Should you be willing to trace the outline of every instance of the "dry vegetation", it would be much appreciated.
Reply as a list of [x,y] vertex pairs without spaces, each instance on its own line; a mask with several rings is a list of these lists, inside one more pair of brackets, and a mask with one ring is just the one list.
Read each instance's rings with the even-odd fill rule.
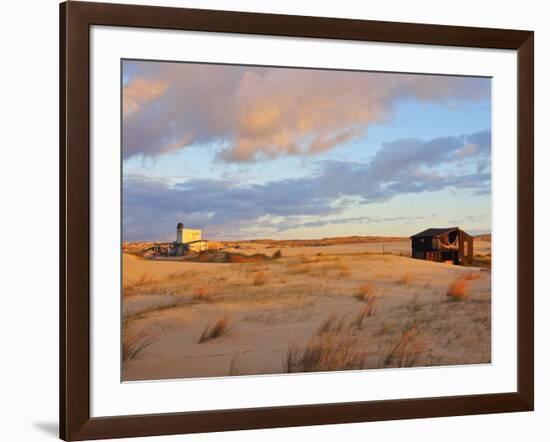
[[255,274],[253,282],[255,286],[263,286],[268,280],[268,273],[264,271],[260,271]]
[[417,328],[413,326],[409,328],[404,329],[397,343],[393,346],[384,360],[384,366],[411,367],[415,365],[418,360],[425,352],[427,347],[427,342],[421,337]]
[[468,298],[469,294],[469,279],[465,276],[461,276],[454,281],[449,285],[447,289],[446,296],[452,301],[462,301]]
[[374,254],[369,243],[329,245],[320,253],[318,248],[301,248],[297,245],[287,246],[277,242],[264,244],[249,242],[240,244],[240,251],[253,259],[213,262],[151,261],[124,254],[123,343],[124,380],[199,377],[316,371],[484,363],[491,362],[491,317],[490,272],[472,268],[427,262],[393,254]]
[[295,345],[291,345],[288,350],[284,362],[284,371],[287,373],[329,371],[360,369],[364,367],[364,355],[357,351],[357,341],[355,337],[345,333],[343,336],[331,335],[326,335],[316,336],[303,347]]
[[200,302],[211,301],[212,299],[212,290],[207,287],[203,286],[200,286],[195,289],[192,300]]
[[150,332],[143,332],[139,334],[133,335],[125,332],[122,344],[122,356],[123,362],[129,361],[137,357],[140,352],[141,352],[154,343],[157,339],[156,333]]
[[144,272],[141,276],[134,281],[123,286],[123,296],[131,296],[143,293],[147,287],[151,285],[156,281],[151,277]]
[[199,344],[211,340],[216,339],[229,333],[229,319],[226,317],[219,319],[213,324],[206,326],[204,330],[199,339]]
[[232,247],[237,246],[242,247],[253,246],[259,244],[264,245],[269,248],[286,248],[309,247],[322,247],[338,245],[359,244],[387,243],[396,242],[401,242],[409,238],[395,237],[359,236],[348,236],[346,237],[336,237],[319,239],[301,240],[281,240],[263,239],[235,242],[223,242],[222,244],[227,247]]
[[400,284],[408,285],[409,284],[413,281],[414,277],[411,273],[406,273],[397,279],[397,283]]
[[338,263],[338,267],[337,265],[338,271],[338,276],[341,278],[346,278],[350,276],[351,275],[351,271],[350,266],[344,263]]
[[375,312],[376,306],[378,302],[378,298],[375,294],[374,286],[370,283],[361,285],[358,289],[354,294],[354,297],[358,300],[366,304],[365,308],[363,310],[364,316],[372,316]]

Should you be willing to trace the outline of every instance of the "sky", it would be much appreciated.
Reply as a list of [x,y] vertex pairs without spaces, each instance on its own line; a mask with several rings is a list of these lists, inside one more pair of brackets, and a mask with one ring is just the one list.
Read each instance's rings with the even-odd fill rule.
[[177,223],[203,230],[203,238],[223,240],[264,238],[281,239],[303,239],[354,235],[409,236],[428,227],[458,226],[472,234],[491,232],[491,82],[489,78],[192,63],[123,60],[122,71],[123,240],[128,241],[175,241]]

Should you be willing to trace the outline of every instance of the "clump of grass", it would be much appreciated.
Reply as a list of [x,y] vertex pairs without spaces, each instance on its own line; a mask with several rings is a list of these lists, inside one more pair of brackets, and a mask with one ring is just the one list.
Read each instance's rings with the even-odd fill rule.
[[374,315],[376,310],[376,306],[378,302],[378,298],[375,296],[371,296],[373,297],[370,297],[367,303],[367,305],[365,309],[367,314],[367,316],[372,316]]
[[333,313],[328,317],[324,320],[323,320],[318,328],[317,333],[318,335],[331,332],[338,332],[343,329],[346,320],[345,316],[341,316],[335,313]]
[[375,336],[386,336],[392,333],[392,328],[391,324],[384,322],[383,322],[377,331],[374,335]]
[[372,316],[375,312],[378,299],[374,293],[374,286],[369,283],[360,286],[354,294],[354,297],[361,302],[366,303],[365,312],[366,316]]
[[216,321],[214,324],[206,326],[199,339],[199,344],[215,339],[228,334],[229,330],[229,320],[226,316]]
[[384,366],[412,367],[424,353],[426,349],[426,343],[420,336],[419,330],[416,327],[412,326],[404,329],[399,339],[386,356],[383,361]]
[[263,271],[260,271],[254,274],[253,284],[256,286],[261,286],[265,284],[268,280],[268,276],[267,272]]
[[356,338],[348,333],[345,336],[335,337],[329,334],[323,334],[312,339],[304,346],[292,345],[288,348],[284,362],[284,369],[286,373],[309,372],[363,369],[366,353],[358,351]]
[[143,273],[140,277],[133,281],[124,285],[123,288],[123,296],[133,296],[142,293],[145,287],[155,282],[155,279],[151,277],[147,274]]
[[202,286],[201,287],[197,287],[194,291],[192,298],[192,300],[197,301],[210,301],[212,296],[212,292],[211,291],[208,287]]
[[123,362],[129,361],[137,357],[140,352],[154,343],[157,339],[156,335],[152,332],[145,332],[134,335],[130,335],[126,330],[123,334],[122,351],[122,356]]
[[414,279],[412,274],[408,273],[406,273],[397,279],[397,283],[399,284],[406,285],[410,284],[413,280]]
[[481,278],[481,274],[477,272],[469,272],[462,275],[462,278],[467,281],[477,280],[477,279]]
[[312,267],[308,265],[296,265],[298,266],[294,266],[289,269],[289,274],[293,275],[306,274],[310,274],[312,271]]
[[193,276],[191,272],[187,271],[185,272],[176,272],[169,274],[166,278],[166,279],[171,280],[185,279],[189,279],[192,275]]
[[280,259],[282,257],[282,253],[280,249],[278,250],[273,254],[272,259]]
[[362,308],[354,317],[351,321],[350,326],[351,329],[355,329],[360,330],[362,329],[362,325],[365,318],[365,317],[372,316],[373,312],[372,308],[368,305]]
[[447,289],[446,295],[450,301],[456,302],[464,300],[469,297],[469,281],[462,276],[461,276],[449,285]]
[[310,264],[317,263],[321,260],[317,257],[314,257],[310,256],[300,255],[299,257],[302,263],[306,264]]
[[358,300],[362,302],[368,302],[369,299],[374,296],[374,287],[371,283],[367,283],[358,287],[356,291],[353,296]]
[[338,271],[339,269],[338,276],[342,278],[347,277],[348,277],[351,275],[351,271],[350,266],[344,263],[340,263],[338,266]]
[[424,284],[424,288],[427,289],[429,289],[431,286],[432,281],[431,279],[429,280]]
[[128,313],[123,316],[123,322],[127,324],[134,320],[138,319],[142,319],[148,314],[162,311],[167,310],[180,305],[182,301],[176,300],[167,303],[157,304],[151,305],[132,313]]

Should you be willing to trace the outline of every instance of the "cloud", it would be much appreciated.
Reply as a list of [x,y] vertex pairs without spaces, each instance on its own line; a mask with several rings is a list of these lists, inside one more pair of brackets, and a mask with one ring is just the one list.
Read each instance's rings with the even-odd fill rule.
[[[123,204],[124,239],[156,239],[172,233],[174,224],[182,220],[186,224],[203,227],[210,237],[235,237],[250,232],[251,226],[282,231],[300,227],[311,227],[330,224],[362,222],[359,218],[345,217],[346,210],[352,207],[388,200],[397,195],[453,189],[479,194],[490,192],[491,173],[487,170],[478,173],[477,165],[480,160],[490,161],[490,131],[453,137],[443,137],[425,141],[417,139],[403,139],[384,144],[370,162],[336,161],[319,162],[316,173],[310,176],[268,182],[263,184],[243,184],[230,179],[192,179],[176,183],[134,175],[124,177]],[[459,158],[460,154],[470,143],[478,146],[468,158]],[[275,226],[266,217],[281,219]]]
[[152,100],[161,97],[166,91],[168,84],[166,81],[157,81],[138,78],[132,80],[123,87],[123,116],[127,117],[132,113],[140,111],[142,107]]
[[123,70],[129,80],[123,87],[123,152],[125,159],[137,155],[154,156],[184,148],[191,145],[213,143],[219,150],[219,159],[229,162],[249,162],[275,158],[286,155],[303,156],[319,154],[364,134],[370,125],[388,120],[392,116],[396,105],[399,101],[411,99],[444,103],[450,106],[487,99],[490,95],[490,80],[481,78],[278,68],[198,64],[125,61]]
[[424,219],[426,218],[423,216],[406,216],[384,217],[361,216],[357,217],[327,218],[310,221],[304,220],[304,217],[297,217],[293,219],[275,222],[268,220],[258,223],[262,227],[267,227],[278,232],[283,232],[291,229],[300,228],[323,227],[321,226],[344,224],[363,224],[399,222],[407,223]]
[[489,217],[485,214],[479,214],[477,215],[472,215],[464,216],[462,217],[449,220],[450,225],[451,224],[456,225],[467,223],[476,223],[480,221],[485,221]]

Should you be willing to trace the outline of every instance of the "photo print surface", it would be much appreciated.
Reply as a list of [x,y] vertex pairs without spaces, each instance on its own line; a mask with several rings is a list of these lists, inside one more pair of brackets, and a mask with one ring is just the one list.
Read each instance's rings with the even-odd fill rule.
[[126,381],[480,364],[491,363],[491,78],[479,77],[134,60],[122,60],[122,76],[122,379]]

